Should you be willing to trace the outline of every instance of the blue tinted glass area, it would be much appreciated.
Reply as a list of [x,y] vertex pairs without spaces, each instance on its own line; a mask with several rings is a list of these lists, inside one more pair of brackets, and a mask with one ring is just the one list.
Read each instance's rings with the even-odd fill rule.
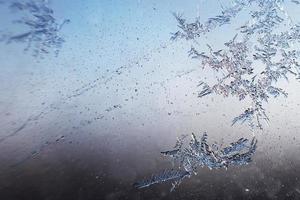
[[11,200],[180,200],[185,199],[232,200],[237,199],[258,200],[300,199],[300,92],[300,1],[295,0],[112,0],[0,0],[0,200]]

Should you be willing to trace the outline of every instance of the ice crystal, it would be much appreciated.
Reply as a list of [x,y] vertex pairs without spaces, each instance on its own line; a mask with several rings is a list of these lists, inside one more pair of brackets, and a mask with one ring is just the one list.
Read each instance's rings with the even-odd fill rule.
[[[148,179],[143,180],[135,183],[134,184],[135,187],[140,189],[141,188],[148,187],[154,184],[160,183],[172,180],[175,181],[173,185],[179,185],[180,182],[186,177],[190,175],[190,173],[186,171],[182,170],[176,170],[172,169],[170,170],[165,170],[162,172],[158,174],[152,175],[152,177]],[[173,186],[171,190],[172,191],[175,187]]]
[[244,138],[241,138],[237,141],[232,143],[228,146],[223,148],[219,147],[215,144],[210,146],[207,141],[207,135],[205,132],[200,139],[197,138],[195,134],[192,134],[192,138],[188,144],[185,143],[186,135],[181,136],[183,137],[178,138],[174,149],[168,151],[160,152],[165,156],[171,158],[173,166],[178,166],[180,170],[166,170],[159,174],[153,175],[150,179],[146,179],[138,182],[134,184],[135,187],[140,188],[147,187],[154,184],[163,182],[168,181],[175,181],[172,185],[171,191],[173,191],[176,186],[178,186],[185,177],[189,177],[193,174],[197,174],[198,167],[207,167],[211,169],[227,168],[230,166],[245,165],[251,162],[257,146],[257,140],[254,138],[250,141]]
[[26,45],[24,51],[32,51],[33,56],[37,57],[41,57],[45,54],[47,54],[52,50],[57,55],[62,45],[65,41],[61,35],[60,37],[60,31],[65,24],[71,21],[67,19],[63,20],[60,24],[54,16],[54,12],[49,5],[47,0],[29,0],[25,1],[13,1],[9,3],[10,9],[21,14],[21,17],[13,22],[25,26],[25,31],[17,34],[13,33],[6,33],[2,35],[2,40],[8,43],[16,42],[25,43]]
[[[214,93],[225,97],[234,96],[241,100],[251,100],[251,105],[241,114],[233,119],[232,124],[247,122],[251,128],[263,128],[262,121],[268,122],[268,118],[263,104],[267,103],[269,98],[276,98],[280,96],[287,97],[287,93],[284,89],[276,87],[276,82],[282,78],[288,80],[291,75],[299,79],[300,75],[300,66],[298,62],[300,53],[293,45],[300,41],[300,24],[295,24],[284,8],[284,4],[287,0],[234,0],[232,6],[223,10],[221,14],[215,17],[212,17],[202,24],[199,19],[192,23],[188,23],[181,15],[175,14],[180,30],[173,34],[172,38],[173,40],[182,38],[188,40],[194,40],[200,37],[218,27],[230,23],[245,7],[250,8],[249,15],[250,19],[238,28],[238,32],[234,38],[224,44],[224,49],[219,50],[215,50],[208,44],[208,51],[201,52],[192,46],[189,55],[193,58],[199,60],[203,68],[209,68],[220,75],[217,79],[215,84],[209,84],[201,81],[198,86],[203,88],[199,92],[198,97],[202,97]],[[291,0],[292,3],[299,4],[299,1]]]

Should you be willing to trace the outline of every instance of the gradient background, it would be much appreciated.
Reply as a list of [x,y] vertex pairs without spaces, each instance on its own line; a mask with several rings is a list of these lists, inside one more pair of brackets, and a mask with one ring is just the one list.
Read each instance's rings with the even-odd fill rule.
[[[208,71],[203,71],[195,60],[188,58],[187,53],[192,43],[186,41],[170,42],[170,33],[177,31],[177,24],[171,12],[184,13],[187,18],[191,20],[200,15],[203,21],[221,11],[221,4],[226,5],[226,1],[191,0],[187,1],[177,0],[156,1],[152,0],[53,0],[51,4],[58,19],[69,18],[72,22],[64,27],[62,33],[66,40],[58,57],[49,54],[43,59],[37,59],[23,52],[23,44],[0,44],[0,200],[74,200],[154,199],[300,199],[300,121],[300,83],[293,80],[279,83],[289,94],[288,99],[280,98],[271,101],[267,106],[270,119],[270,126],[266,126],[265,130],[252,132],[245,125],[231,126],[231,120],[245,108],[248,102],[241,102],[233,98],[224,99],[214,95],[198,100],[196,84],[205,78],[213,79],[215,75]],[[199,169],[198,175],[184,181],[175,192],[169,194],[170,184],[163,184],[139,190],[132,187],[132,183],[171,166],[168,160],[161,157],[160,151],[169,150],[175,143],[177,135],[193,133],[201,134],[205,131],[209,132],[209,140],[225,145],[242,137],[251,137],[254,133],[258,139],[258,150],[251,165],[241,167],[233,167],[228,170],[217,170]],[[237,24],[223,26],[200,40],[196,48],[205,50],[207,42],[215,48],[221,48],[224,43],[235,35]],[[6,6],[1,5],[0,10],[1,31],[19,32],[21,28],[10,22],[17,14],[9,11]],[[299,7],[287,3],[287,9],[294,19],[299,18]],[[248,20],[243,12],[236,21],[241,22]]]

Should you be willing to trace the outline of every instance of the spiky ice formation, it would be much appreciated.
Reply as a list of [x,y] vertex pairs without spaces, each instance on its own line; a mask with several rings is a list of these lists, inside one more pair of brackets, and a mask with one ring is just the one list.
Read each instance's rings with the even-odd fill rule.
[[242,11],[249,10],[248,14],[249,18],[243,25],[237,27],[237,32],[233,39],[224,44],[224,48],[215,50],[208,44],[208,51],[199,51],[195,47],[191,47],[189,54],[193,58],[199,60],[203,68],[208,68],[214,71],[217,76],[215,83],[210,84],[200,81],[199,87],[203,87],[199,92],[198,97],[203,97],[207,95],[214,94],[222,95],[225,97],[232,96],[236,97],[241,101],[247,101],[251,104],[238,116],[233,119],[232,125],[246,122],[252,129],[257,128],[263,129],[262,121],[268,123],[269,119],[264,106],[270,98],[276,98],[280,96],[287,97],[287,92],[283,89],[276,86],[277,82],[282,79],[288,80],[292,75],[298,79],[300,76],[300,63],[299,65],[300,51],[295,47],[300,40],[300,24],[295,23],[284,8],[284,5],[291,2],[298,5],[300,1],[274,0],[234,0],[232,4],[229,8],[223,9],[221,14],[210,18],[202,24],[198,18],[195,22],[189,23],[180,15],[175,15],[180,30],[173,34],[171,39],[175,40],[178,39],[195,40],[210,32],[218,27],[223,26],[229,23],[233,23],[233,19],[239,15]]
[[12,1],[8,3],[10,9],[20,15],[19,19],[12,22],[20,25],[24,28],[24,32],[20,33],[2,33],[2,41],[6,41],[8,43],[16,42],[20,43],[24,43],[26,46],[24,51],[31,51],[33,56],[38,57],[43,57],[44,54],[49,54],[52,50],[57,56],[62,45],[65,41],[63,37],[60,35],[60,31],[65,24],[71,21],[67,19],[63,20],[60,24],[54,16],[54,12],[50,6],[47,0],[28,0],[24,1],[21,0],[17,1]]
[[152,177],[135,183],[134,186],[138,188],[142,188],[151,186],[151,185],[168,181],[173,181],[171,191],[173,191],[181,182],[185,177],[189,177],[193,174],[197,174],[198,167],[208,167],[209,169],[213,169],[226,168],[230,166],[242,165],[246,165],[250,163],[254,154],[256,150],[257,144],[257,140],[254,138],[250,141],[244,138],[241,138],[237,141],[232,143],[228,146],[224,148],[220,148],[215,144],[210,146],[207,141],[207,135],[208,134],[204,133],[199,141],[194,133],[192,135],[192,139],[187,145],[185,141],[186,135],[181,136],[183,137],[178,138],[174,149],[162,152],[161,151],[162,155],[169,157],[172,161],[173,165],[178,166],[179,170],[166,170],[161,173],[156,175],[152,175]]

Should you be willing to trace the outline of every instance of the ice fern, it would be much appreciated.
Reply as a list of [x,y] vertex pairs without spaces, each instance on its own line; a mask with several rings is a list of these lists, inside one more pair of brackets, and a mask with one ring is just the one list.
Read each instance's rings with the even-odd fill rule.
[[226,147],[222,148],[216,145],[217,144],[211,145],[207,142],[207,135],[205,132],[199,140],[193,133],[189,143],[185,142],[186,135],[178,138],[174,149],[167,151],[161,152],[161,154],[171,159],[173,166],[177,166],[178,170],[170,169],[172,170],[166,170],[161,173],[154,175],[148,179],[136,182],[134,186],[138,188],[142,188],[150,186],[157,183],[162,183],[168,181],[173,181],[171,191],[175,190],[175,187],[179,185],[183,179],[197,173],[198,167],[207,167],[211,169],[228,168],[229,166],[246,165],[250,163],[254,154],[256,150],[257,145],[257,141],[254,137],[250,142],[248,139],[242,138]]
[[46,54],[53,52],[57,55],[62,45],[65,41],[63,37],[60,35],[60,31],[65,24],[70,22],[70,20],[66,19],[59,23],[54,16],[54,12],[49,5],[48,0],[31,0],[23,1],[12,1],[9,3],[7,3],[10,9],[20,15],[19,19],[12,21],[16,24],[18,24],[24,27],[24,31],[20,33],[2,33],[2,41],[6,41],[8,44],[13,42],[24,43],[25,45],[24,51],[30,51],[33,56],[42,58]]
[[241,101],[246,100],[250,100],[250,105],[238,116],[233,118],[232,125],[239,123],[247,123],[252,129],[257,128],[263,129],[263,122],[268,123],[269,119],[264,106],[270,98],[287,97],[288,95],[284,89],[276,87],[277,81],[284,79],[288,80],[292,76],[298,79],[300,78],[300,66],[299,62],[300,52],[296,47],[300,40],[300,24],[295,23],[283,6],[287,3],[291,3],[298,5],[300,1],[274,0],[234,0],[229,8],[223,9],[219,15],[210,18],[203,23],[197,18],[195,22],[189,23],[180,14],[174,14],[180,30],[174,33],[171,38],[172,40],[183,39],[195,41],[198,38],[202,37],[218,27],[231,23],[242,11],[248,12],[249,19],[240,26],[237,27],[236,35],[229,41],[224,44],[224,48],[215,50],[212,46],[207,45],[207,49],[201,51],[192,46],[189,55],[194,59],[198,59],[203,68],[212,70],[217,74],[217,78],[214,84],[205,83],[201,81],[199,85],[200,89],[198,97],[203,97],[213,94],[221,95],[225,97],[232,96],[237,98]]

